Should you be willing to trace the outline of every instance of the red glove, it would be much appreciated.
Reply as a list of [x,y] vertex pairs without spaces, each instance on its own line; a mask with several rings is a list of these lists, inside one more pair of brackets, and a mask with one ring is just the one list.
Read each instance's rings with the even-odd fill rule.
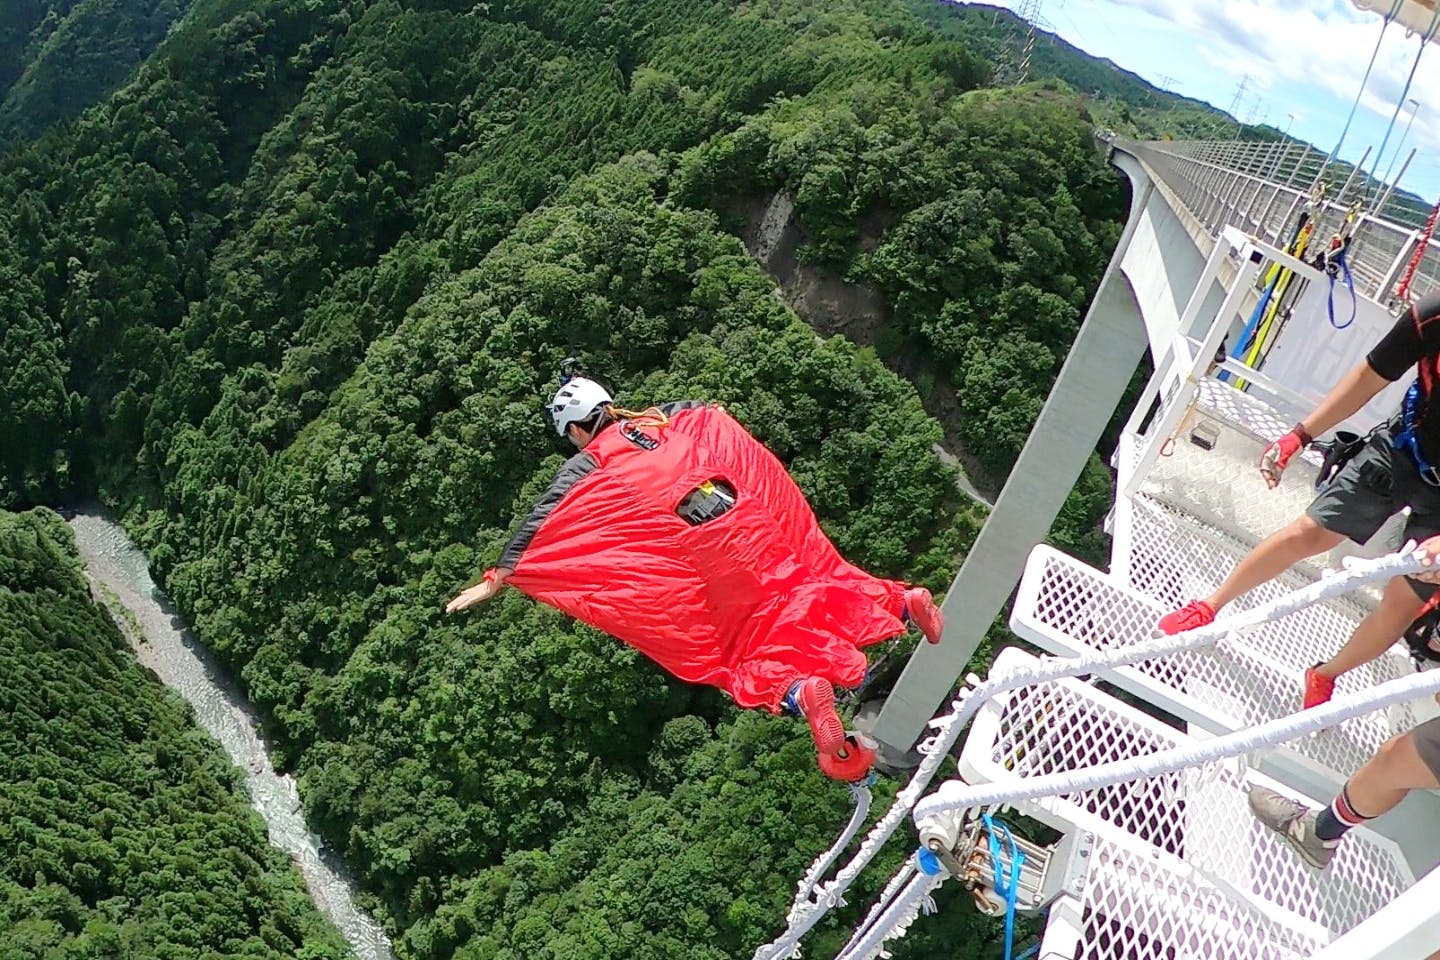
[[1278,486],[1282,474],[1292,457],[1307,445],[1312,439],[1302,424],[1298,424],[1290,431],[1269,445],[1262,453],[1259,464],[1259,469],[1269,489]]

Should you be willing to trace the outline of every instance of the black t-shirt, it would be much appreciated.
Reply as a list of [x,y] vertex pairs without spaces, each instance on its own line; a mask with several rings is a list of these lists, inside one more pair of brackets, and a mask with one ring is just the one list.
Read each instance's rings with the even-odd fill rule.
[[1400,380],[1413,368],[1420,384],[1421,400],[1417,413],[1419,424],[1418,433],[1422,450],[1427,460],[1440,467],[1440,411],[1440,293],[1434,293],[1422,299],[1405,312],[1367,356],[1367,362],[1376,373],[1390,381]]

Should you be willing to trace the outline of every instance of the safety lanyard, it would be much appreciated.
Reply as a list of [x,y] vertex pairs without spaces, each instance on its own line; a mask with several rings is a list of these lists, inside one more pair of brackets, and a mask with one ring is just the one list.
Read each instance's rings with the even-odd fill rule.
[[[1329,290],[1327,300],[1327,309],[1330,323],[1336,330],[1343,330],[1352,325],[1356,318],[1358,305],[1353,278],[1347,259],[1345,246],[1341,246],[1333,255],[1327,257],[1325,267],[1329,283]],[[1337,274],[1341,275],[1349,291],[1352,304],[1350,317],[1342,324],[1336,322],[1334,306],[1335,287]]]

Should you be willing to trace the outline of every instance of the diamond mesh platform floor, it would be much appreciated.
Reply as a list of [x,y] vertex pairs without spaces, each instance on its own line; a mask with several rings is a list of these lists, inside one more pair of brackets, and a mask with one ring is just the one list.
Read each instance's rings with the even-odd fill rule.
[[[1327,657],[1345,641],[1357,619],[1326,605],[1316,605],[1245,636],[1228,638],[1218,646],[1116,670],[1115,681],[1190,723],[1215,732],[1228,732],[1291,713],[1300,708],[1300,677],[1305,667]],[[1121,581],[1050,548],[1041,546],[1032,553],[1012,610],[1011,625],[1016,634],[1053,653],[1066,656],[1133,645],[1154,636],[1154,625],[1170,605],[1158,603]],[[1287,748],[1308,767],[1333,782],[1341,782],[1395,732],[1412,727],[1417,720],[1407,708],[1388,714],[1353,719]],[[1340,679],[1338,694],[1368,686],[1414,671],[1407,656],[1391,652]]]
[[[1282,785],[1258,774],[1221,763],[1201,772],[1189,771],[1020,804],[1022,811],[1061,829],[1088,830],[1096,841],[1080,897],[1088,929],[1083,956],[1096,958],[1169,957],[1302,957],[1358,923],[1415,881],[1396,847],[1368,831],[1357,831],[1340,849],[1327,872],[1313,871],[1249,814],[1244,794],[1248,783],[1258,783],[1285,792]],[[1149,754],[1190,742],[1186,735],[1080,681],[1067,678],[1003,695],[980,711],[959,759],[962,776],[970,783],[1003,782],[1088,767],[1126,757]],[[997,658],[995,672],[1035,662],[1029,655],[1011,648]]]

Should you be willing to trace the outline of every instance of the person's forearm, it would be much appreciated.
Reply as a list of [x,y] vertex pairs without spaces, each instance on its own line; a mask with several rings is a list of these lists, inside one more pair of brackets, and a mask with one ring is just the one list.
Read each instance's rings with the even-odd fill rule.
[[1301,424],[1311,438],[1317,438],[1360,410],[1390,382],[1374,371],[1363,359],[1359,364],[1346,374],[1311,413],[1302,420]]

